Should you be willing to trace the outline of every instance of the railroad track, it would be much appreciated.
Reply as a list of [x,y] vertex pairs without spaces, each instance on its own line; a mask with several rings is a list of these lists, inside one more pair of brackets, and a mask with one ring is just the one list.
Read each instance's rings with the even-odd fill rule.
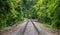
[[23,35],[25,31],[29,21],[27,21],[25,25],[23,25],[25,26],[21,28],[19,32],[18,31],[16,35]]
[[[36,30],[37,34],[40,35],[40,33],[39,30],[37,28],[34,23],[30,20],[27,21],[26,25],[24,27],[23,31],[20,32],[19,30],[20,34],[19,33],[17,35],[25,35],[25,34],[28,34],[30,32],[26,33],[27,30],[30,30],[29,27],[31,28],[31,27],[35,27],[33,29]],[[32,32],[33,35],[33,32],[31,30],[30,33]],[[31,24],[30,26],[29,24]],[[32,25],[32,26],[31,25]],[[32,29],[31,29],[32,30]],[[30,34],[29,34],[30,35]]]
[[27,21],[27,23],[22,33],[22,35],[23,35],[25,31],[29,21]]
[[41,35],[40,32],[36,26],[33,22],[34,21],[31,21],[35,29],[37,30],[38,34],[39,35]]
[[59,34],[55,32],[56,33],[51,33],[53,32],[49,29],[51,28],[47,28],[38,23],[31,20],[28,20],[24,22],[25,23],[20,24],[16,27],[11,27],[13,28],[5,33],[4,31],[2,34],[0,32],[0,35],[57,35],[58,34],[59,35]]

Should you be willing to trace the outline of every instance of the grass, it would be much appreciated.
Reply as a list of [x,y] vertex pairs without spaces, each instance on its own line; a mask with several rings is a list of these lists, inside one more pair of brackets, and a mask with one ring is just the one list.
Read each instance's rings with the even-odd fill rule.
[[42,24],[47,27],[52,27],[50,25],[45,23],[46,24]]

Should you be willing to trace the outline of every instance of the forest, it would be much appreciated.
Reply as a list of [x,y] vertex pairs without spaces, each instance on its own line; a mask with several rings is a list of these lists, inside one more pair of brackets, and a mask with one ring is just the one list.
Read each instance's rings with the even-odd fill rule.
[[15,24],[19,21],[23,21],[27,19],[38,19],[38,21],[44,24],[49,25],[49,27],[56,29],[60,29],[60,0],[0,0],[0,29],[2,29],[6,27],[11,26]]

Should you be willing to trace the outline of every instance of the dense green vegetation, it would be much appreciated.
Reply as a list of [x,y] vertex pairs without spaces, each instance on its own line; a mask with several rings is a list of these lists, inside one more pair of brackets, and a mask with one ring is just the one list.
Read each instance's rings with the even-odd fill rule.
[[10,26],[16,23],[16,22],[25,20],[26,18],[30,18],[37,19],[41,22],[45,24],[47,24],[51,27],[54,28],[60,28],[60,0],[0,0],[0,29],[2,29],[6,27]]
[[[60,28],[60,4],[59,0],[43,0],[45,1],[41,0],[40,0],[40,4],[38,4],[39,0],[37,3],[38,7],[37,14],[38,20],[41,22],[46,23],[50,25],[50,27],[55,28]],[[37,6],[36,5],[36,7],[37,7]]]
[[1,0],[0,3],[0,27],[1,29],[5,27],[10,26],[14,24],[20,20],[24,20],[23,14],[24,16],[22,9],[23,8],[22,5],[21,0],[16,1],[18,0]]
[[38,0],[34,6],[33,6],[37,14],[38,15],[34,15],[38,17],[36,18],[41,22],[45,24],[46,24],[50,25],[48,26],[54,28],[58,29],[56,28],[60,29],[60,4],[59,0]]

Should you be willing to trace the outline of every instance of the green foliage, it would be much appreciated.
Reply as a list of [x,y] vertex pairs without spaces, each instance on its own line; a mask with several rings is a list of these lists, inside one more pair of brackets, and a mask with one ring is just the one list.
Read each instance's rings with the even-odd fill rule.
[[5,27],[10,26],[14,24],[20,20],[21,20],[20,15],[21,15],[19,11],[21,10],[18,11],[14,9],[18,7],[18,3],[22,1],[19,0],[17,1],[15,0],[1,0],[0,3],[0,29],[4,28]]
[[[31,18],[32,16],[32,12],[29,12],[32,10],[33,12],[32,7],[35,3],[37,1],[35,0],[1,0],[0,3],[0,29],[2,29],[6,27],[14,25],[16,22],[26,20],[27,18]],[[35,1],[35,2],[34,3],[34,1]]]
[[28,18],[38,19],[40,22],[47,24],[49,24],[50,27],[56,28],[60,28],[60,1],[58,0],[1,0],[0,3],[0,29],[13,25],[17,22],[20,21],[26,20]]
[[39,21],[45,23],[46,23],[50,25],[50,27],[56,28],[60,28],[60,25],[59,27],[60,23],[59,21],[60,21],[59,17],[60,13],[59,15],[60,11],[59,13],[60,9],[60,4],[59,0],[39,0],[35,6],[34,7],[36,8],[37,12],[37,16]]

